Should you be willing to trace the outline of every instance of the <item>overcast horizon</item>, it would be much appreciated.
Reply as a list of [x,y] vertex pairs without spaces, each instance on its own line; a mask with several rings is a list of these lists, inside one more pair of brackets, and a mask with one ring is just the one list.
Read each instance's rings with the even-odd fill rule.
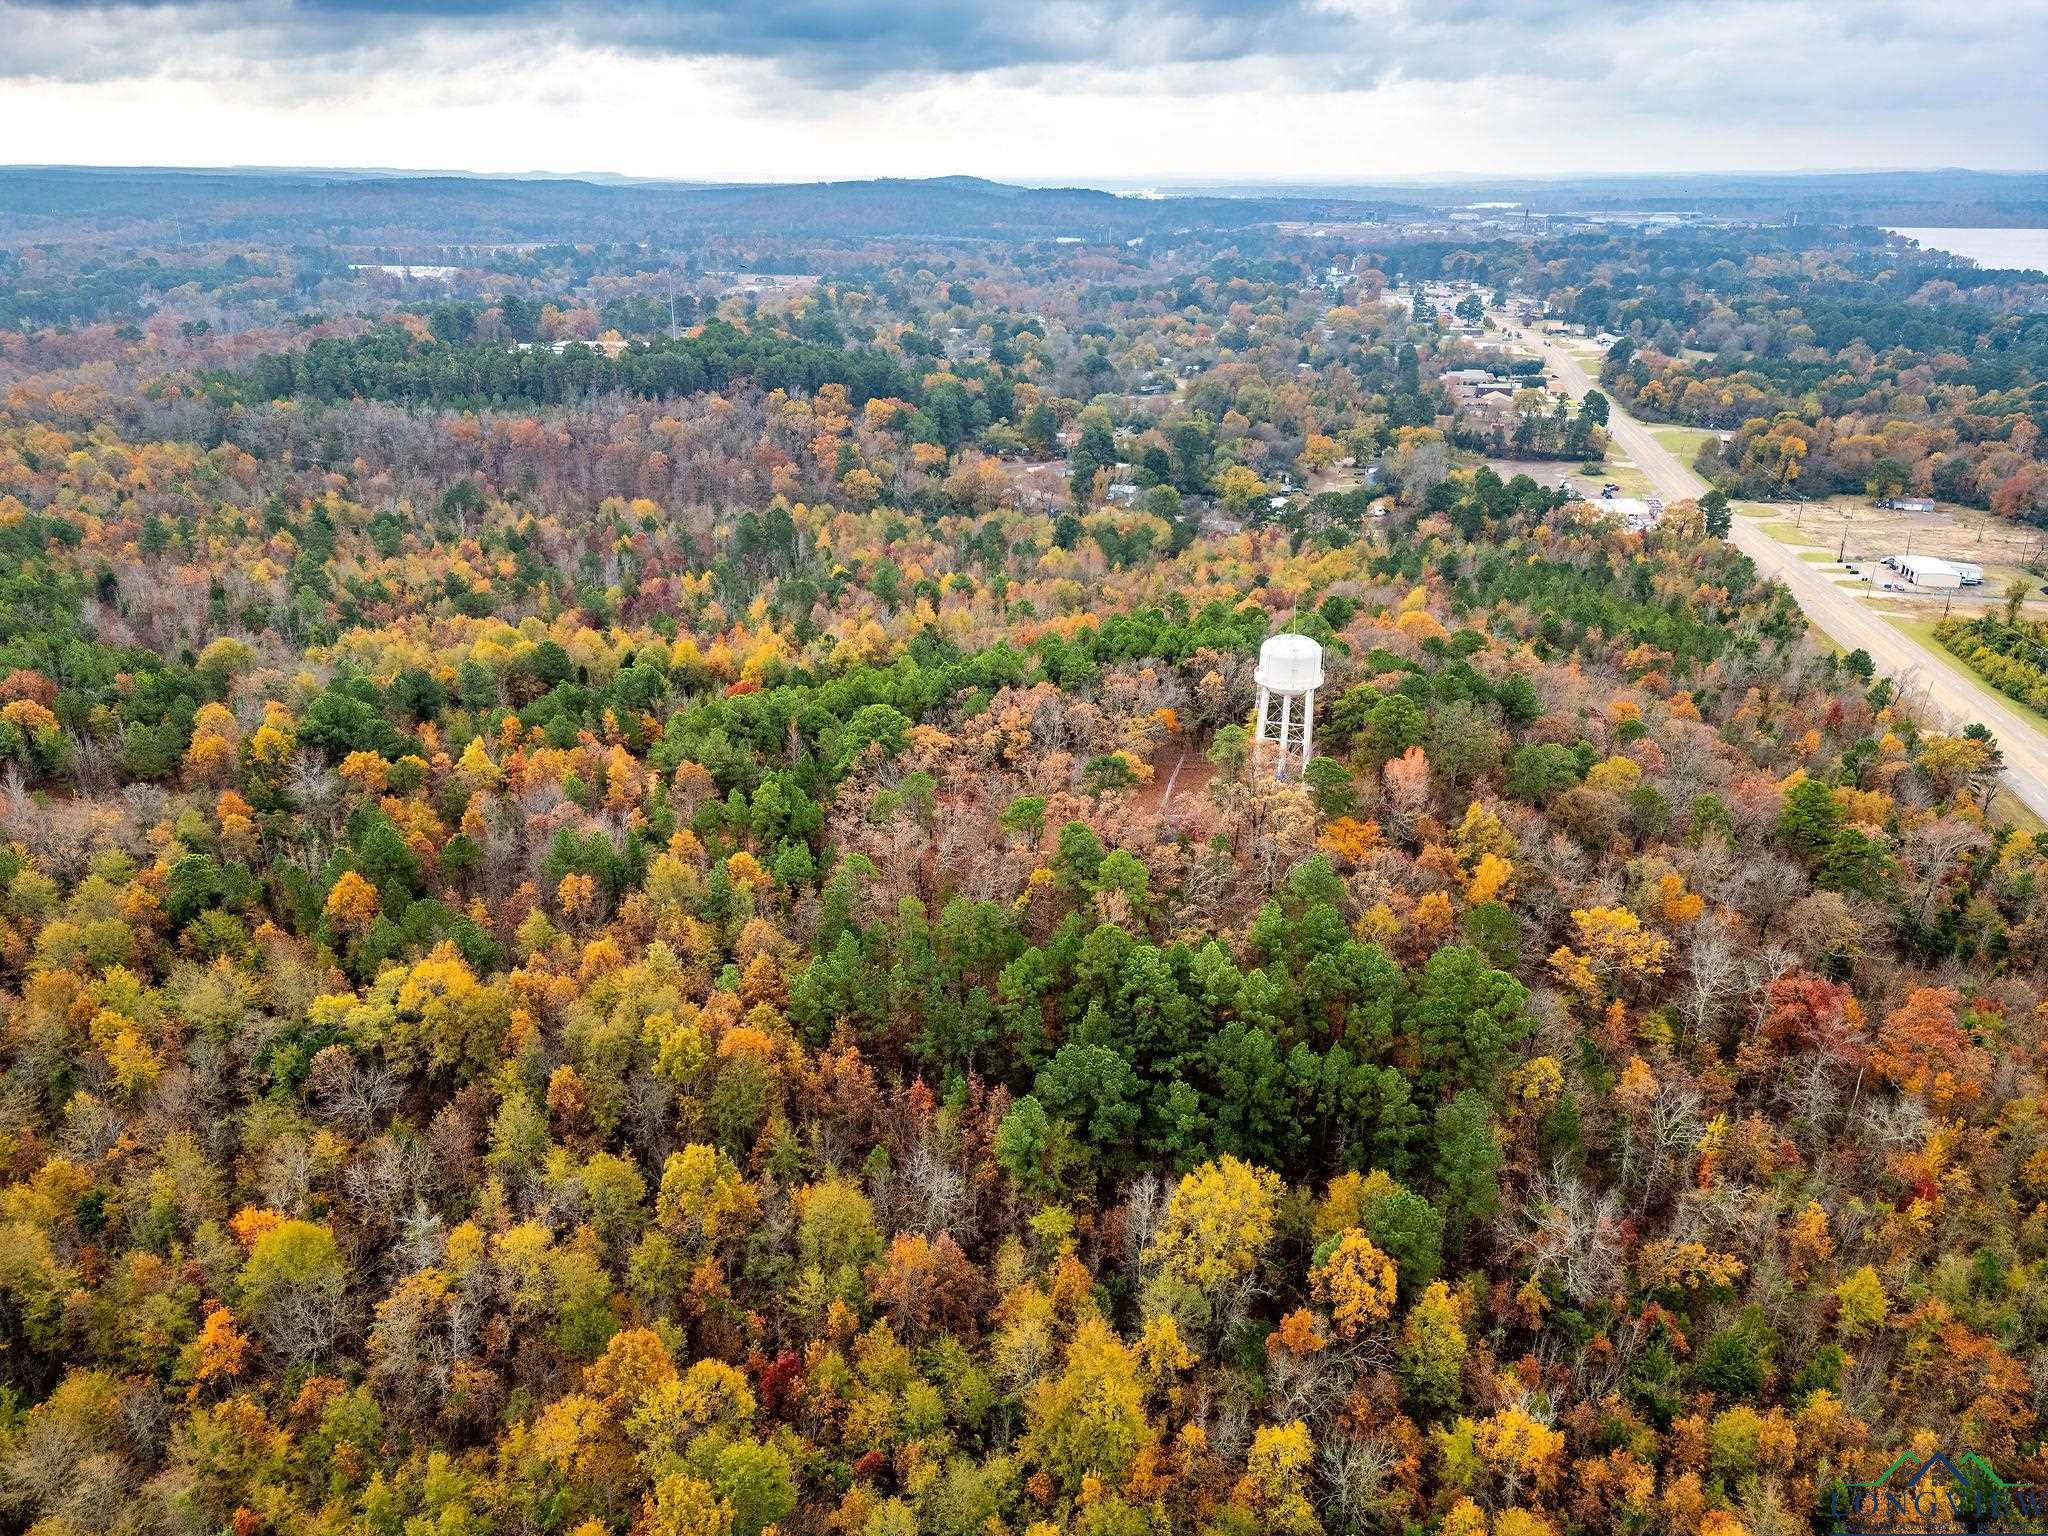
[[1450,170],[1435,173],[1309,176],[1248,171],[1221,177],[1166,172],[1151,177],[1103,176],[1059,172],[990,176],[972,169],[898,175],[885,172],[842,176],[764,173],[746,177],[679,177],[595,167],[561,170],[540,167],[500,170],[451,165],[401,166],[351,163],[114,161],[0,161],[0,169],[23,171],[56,170],[159,172],[169,174],[284,175],[294,174],[402,178],[462,178],[492,180],[572,180],[700,187],[759,185],[811,185],[839,181],[975,179],[1040,190],[1084,190],[1129,195],[1155,189],[1176,195],[1284,192],[1295,189],[1337,192],[1387,186],[1429,189],[1466,184],[1478,189],[1514,184],[1550,186],[1580,182],[1746,178],[1793,180],[1837,176],[1933,175],[1948,174],[2024,177],[2048,175],[2048,166],[2001,169],[1965,165],[1819,166],[1768,168],[1729,166],[1690,170],[1581,171],[1569,168],[1538,172]]
[[537,0],[441,0],[403,12],[382,0],[104,4],[0,0],[0,132],[34,162],[230,169],[262,165],[761,182],[970,174],[1001,180],[1092,185],[1364,182],[1389,179],[1930,168],[2039,170],[2048,126],[2037,61],[2048,56],[2048,4],[2003,0],[1963,9],[1907,0],[1841,7],[1800,0],[1658,4],[1651,0],[1449,0],[1067,0],[1013,30],[1006,7],[907,0],[850,9],[794,1],[545,6]]

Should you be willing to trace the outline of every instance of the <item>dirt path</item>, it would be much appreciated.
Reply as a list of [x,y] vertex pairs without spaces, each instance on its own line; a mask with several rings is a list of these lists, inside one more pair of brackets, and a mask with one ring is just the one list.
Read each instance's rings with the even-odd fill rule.
[[[1139,790],[1134,798],[1134,807],[1157,815],[1170,825],[1175,824],[1173,805],[1177,792],[1184,801],[1190,796],[1199,796],[1215,774],[1215,766],[1201,753],[1191,750],[1176,751],[1170,769],[1155,759],[1153,779]],[[1182,787],[1183,769],[1186,769],[1186,785]]]
[[[2036,814],[2048,820],[2048,735],[1993,697],[1932,663],[1916,642],[1850,592],[1836,585],[1822,567],[1798,558],[1798,551],[1773,539],[1750,520],[1737,515],[1730,540],[1765,573],[1787,585],[1812,623],[1846,649],[1862,648],[1903,692],[1917,695],[1934,724],[1953,730],[1976,720],[1995,734],[2005,759],[2004,785]],[[1609,433],[1665,500],[1695,499],[1706,491],[1708,485],[1656,440],[1643,425],[1610,401]],[[1553,341],[1525,332],[1525,342],[1537,348],[1561,385],[1580,398],[1596,382],[1577,358]]]
[[1182,767],[1185,762],[1185,753],[1176,759],[1160,800],[1160,810],[1163,815],[1170,804]]

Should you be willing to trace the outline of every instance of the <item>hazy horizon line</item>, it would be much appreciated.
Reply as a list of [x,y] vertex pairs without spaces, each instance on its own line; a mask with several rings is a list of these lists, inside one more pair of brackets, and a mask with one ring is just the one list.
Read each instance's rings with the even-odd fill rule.
[[1965,165],[1815,166],[1787,169],[1660,170],[1557,172],[1473,171],[1289,175],[1281,172],[1226,173],[1219,175],[1180,171],[1079,179],[1055,172],[1010,177],[965,170],[920,175],[810,176],[751,173],[705,176],[642,174],[591,168],[569,171],[528,168],[509,172],[446,166],[409,166],[298,162],[155,163],[143,161],[0,161],[0,172],[113,172],[264,175],[317,174],[399,179],[468,179],[488,181],[567,181],[701,189],[975,181],[1034,190],[1095,190],[1111,192],[1169,187],[1189,193],[1247,186],[1271,191],[1297,188],[1331,190],[1367,186],[1427,187],[1466,184],[1542,185],[1640,180],[1703,181],[1732,178],[1785,181],[1825,177],[1961,175],[2006,179],[2048,176],[2048,165],[2031,169],[1985,169]]

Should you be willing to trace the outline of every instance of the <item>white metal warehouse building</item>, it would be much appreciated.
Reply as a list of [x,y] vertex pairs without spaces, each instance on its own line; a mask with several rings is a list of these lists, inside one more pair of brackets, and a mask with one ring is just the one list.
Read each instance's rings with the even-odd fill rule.
[[1905,580],[1917,586],[1935,589],[1955,589],[1965,584],[1965,569],[1959,563],[1925,555],[1905,555],[1897,558],[1895,567]]

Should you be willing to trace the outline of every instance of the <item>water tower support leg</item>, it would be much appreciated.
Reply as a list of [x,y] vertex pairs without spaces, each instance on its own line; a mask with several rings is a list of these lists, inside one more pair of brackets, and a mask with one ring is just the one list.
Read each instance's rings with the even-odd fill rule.
[[1262,685],[1259,689],[1257,719],[1255,734],[1255,742],[1267,741],[1270,695],[1266,688]]
[[1304,773],[1311,759],[1312,747],[1313,716],[1315,691],[1311,689],[1306,692],[1304,699],[1302,729],[1302,766]]

